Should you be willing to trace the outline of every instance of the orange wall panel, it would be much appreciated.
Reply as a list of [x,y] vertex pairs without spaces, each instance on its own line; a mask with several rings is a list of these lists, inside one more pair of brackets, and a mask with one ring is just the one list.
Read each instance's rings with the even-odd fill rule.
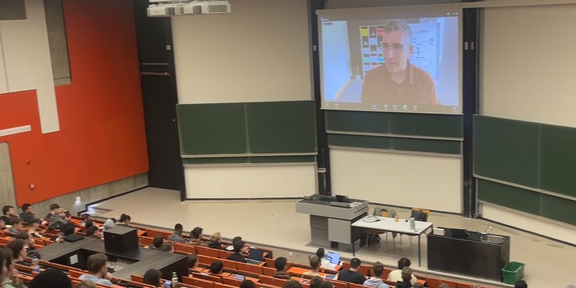
[[[36,94],[34,90],[0,95],[0,129],[32,124],[32,132],[0,137],[0,142],[8,141],[10,146],[17,201],[17,205],[38,202],[75,191],[147,172],[148,166],[145,130],[132,2],[127,0],[64,0],[64,6],[72,79],[72,84],[55,87],[61,131],[41,135]],[[29,183],[34,183],[35,189],[29,189]]]

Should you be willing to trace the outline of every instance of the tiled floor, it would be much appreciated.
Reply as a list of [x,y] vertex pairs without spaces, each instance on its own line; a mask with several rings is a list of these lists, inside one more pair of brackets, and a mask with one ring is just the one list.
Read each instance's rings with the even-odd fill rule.
[[[239,235],[250,243],[271,245],[306,253],[313,253],[317,247],[306,246],[310,241],[308,215],[295,213],[295,200],[197,201],[179,202],[179,192],[154,188],[147,188],[94,205],[96,209],[103,208],[99,216],[117,218],[123,213],[130,214],[133,222],[160,227],[171,228],[176,223],[181,223],[188,232],[197,225],[204,228],[205,233],[221,232],[226,239]],[[511,260],[526,263],[525,279],[531,287],[565,287],[570,284],[576,284],[576,275],[572,275],[573,271],[572,263],[576,256],[576,248],[560,243],[485,221],[476,219],[469,219],[455,215],[432,213],[429,219],[437,227],[458,227],[470,230],[484,230],[488,226],[493,227],[492,233],[511,236]],[[426,239],[422,236],[422,267],[417,267],[417,239],[410,240],[405,235],[401,241],[382,238],[380,243],[357,251],[356,256],[363,260],[371,262],[380,261],[388,265],[395,265],[398,258],[404,256],[412,259],[414,270],[426,271]],[[400,217],[409,217],[409,211],[399,210]],[[350,252],[343,252],[342,256],[348,259],[352,256]]]

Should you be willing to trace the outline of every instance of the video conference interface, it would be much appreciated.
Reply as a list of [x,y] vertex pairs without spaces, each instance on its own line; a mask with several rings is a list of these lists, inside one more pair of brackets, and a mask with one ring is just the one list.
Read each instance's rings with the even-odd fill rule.
[[335,13],[330,16],[330,10],[325,10],[319,15],[321,43],[320,47],[322,74],[322,108],[327,109],[397,112],[461,114],[460,31],[460,10],[451,11],[405,11],[399,12],[389,11],[381,16],[365,12]]

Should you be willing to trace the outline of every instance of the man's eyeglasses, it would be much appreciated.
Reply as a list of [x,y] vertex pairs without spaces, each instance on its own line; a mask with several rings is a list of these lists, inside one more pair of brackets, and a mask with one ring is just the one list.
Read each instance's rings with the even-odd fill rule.
[[387,43],[382,43],[380,46],[385,54],[387,52],[391,49],[393,53],[399,53],[403,51],[403,45],[399,43],[394,43],[391,45]]

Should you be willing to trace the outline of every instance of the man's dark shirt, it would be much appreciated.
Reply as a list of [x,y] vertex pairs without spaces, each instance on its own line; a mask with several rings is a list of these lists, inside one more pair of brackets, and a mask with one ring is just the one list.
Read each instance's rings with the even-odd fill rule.
[[366,279],[363,275],[355,271],[349,270],[344,270],[339,272],[337,280],[354,283],[358,284],[363,285]]
[[244,257],[244,256],[239,253],[236,253],[231,255],[226,259],[233,261],[245,263],[247,263],[247,261]]

